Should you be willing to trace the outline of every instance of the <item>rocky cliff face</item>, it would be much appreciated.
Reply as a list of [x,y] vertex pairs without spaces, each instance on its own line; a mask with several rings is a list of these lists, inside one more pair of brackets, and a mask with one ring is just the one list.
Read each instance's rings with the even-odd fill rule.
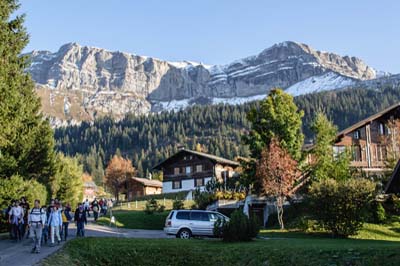
[[[189,62],[172,62],[120,52],[112,52],[98,48],[82,46],[75,43],[66,44],[55,53],[44,51],[35,51],[31,52],[32,64],[28,70],[36,83],[38,93],[42,99],[43,111],[54,119],[57,126],[67,121],[74,122],[93,119],[98,116],[111,115],[118,119],[123,117],[126,113],[144,114],[153,111],[183,107],[197,100],[206,98],[210,102],[223,102],[252,100],[265,96],[271,88],[277,87],[294,90],[299,94],[311,92],[302,86],[292,87],[298,84],[314,84],[312,91],[324,89],[333,89],[376,78],[376,71],[357,58],[317,51],[306,45],[293,42],[283,42],[264,50],[260,54],[239,60],[227,65],[206,65]],[[321,79],[324,83],[323,88],[317,85]]]

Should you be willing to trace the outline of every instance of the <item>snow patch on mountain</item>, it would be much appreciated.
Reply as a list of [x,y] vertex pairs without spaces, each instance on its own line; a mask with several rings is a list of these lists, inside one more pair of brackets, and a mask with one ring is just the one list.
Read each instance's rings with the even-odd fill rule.
[[321,91],[330,90],[341,88],[353,85],[357,82],[354,79],[347,77],[342,76],[332,72],[327,73],[320,76],[314,76],[294,84],[285,90],[286,92],[295,96]]

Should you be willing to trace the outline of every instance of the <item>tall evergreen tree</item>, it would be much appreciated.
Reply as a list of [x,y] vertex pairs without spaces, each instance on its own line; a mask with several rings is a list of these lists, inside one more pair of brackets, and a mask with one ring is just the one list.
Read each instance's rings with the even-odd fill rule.
[[302,123],[303,111],[299,111],[294,101],[292,96],[284,92],[280,89],[274,89],[269,94],[265,100],[261,101],[259,107],[252,109],[248,114],[247,118],[252,123],[250,134],[244,137],[244,142],[249,145],[253,158],[259,158],[263,149],[268,146],[273,138],[279,138],[281,147],[287,150],[294,159],[300,159],[301,155],[301,150],[304,139],[301,129]]
[[312,127],[311,128],[315,135],[315,144],[311,152],[313,156],[312,170],[312,174],[315,179],[320,180],[331,178],[337,180],[346,179],[350,177],[350,163],[348,151],[344,150],[335,152],[332,148],[336,138],[337,132],[337,127],[328,119],[324,113],[320,112],[316,114]]
[[21,52],[28,42],[28,35],[23,25],[24,21],[24,16],[17,16],[13,17],[13,13],[19,8],[19,4],[17,0],[0,0],[0,177],[10,177],[15,174],[18,174],[26,179],[36,179],[44,183],[48,181],[49,177],[54,173],[55,167],[54,163],[55,159],[53,133],[48,123],[40,113],[40,102],[35,92],[34,84],[28,74],[24,71],[29,63],[27,56],[21,56]]

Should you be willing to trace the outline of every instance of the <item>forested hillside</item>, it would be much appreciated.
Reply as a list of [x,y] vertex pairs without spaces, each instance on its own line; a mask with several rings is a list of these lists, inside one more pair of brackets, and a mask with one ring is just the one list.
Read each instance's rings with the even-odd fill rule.
[[[99,184],[103,175],[103,169],[112,155],[118,153],[130,158],[137,169],[140,176],[145,176],[147,171],[156,163],[175,152],[178,146],[183,145],[194,150],[198,142],[210,153],[229,158],[233,158],[237,156],[248,156],[248,148],[241,144],[241,137],[249,127],[249,123],[246,118],[246,113],[253,107],[257,107],[257,102],[237,106],[223,105],[196,106],[177,112],[166,112],[137,117],[130,115],[117,123],[108,118],[97,120],[93,124],[83,123],[79,126],[56,129],[55,136],[58,149],[69,155],[78,155],[85,166],[85,170],[93,175]],[[303,130],[306,136],[306,141],[310,142],[312,138],[309,127],[314,115],[317,110],[324,110],[340,130],[344,128],[399,101],[400,101],[400,88],[387,88],[378,90],[354,89],[315,93],[294,98],[297,106],[305,112],[303,120]]]

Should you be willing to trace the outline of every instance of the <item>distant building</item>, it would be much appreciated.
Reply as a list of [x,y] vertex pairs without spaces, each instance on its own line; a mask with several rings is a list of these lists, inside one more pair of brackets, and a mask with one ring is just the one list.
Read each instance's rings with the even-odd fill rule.
[[129,180],[129,184],[127,184],[129,187],[128,192],[129,190],[129,199],[134,199],[132,198],[148,195],[161,194],[162,192],[162,188],[163,186],[161,181],[144,178],[135,177],[131,177]]
[[163,172],[163,193],[168,193],[182,191],[193,191],[199,187],[202,191],[209,180],[214,179],[222,182],[236,174],[235,170],[239,166],[238,162],[201,152],[194,151],[186,149],[182,149],[175,154],[153,167],[154,170],[158,170]]
[[92,181],[85,181],[83,187],[83,195],[84,199],[94,200],[95,196],[96,198],[97,188],[98,190],[96,183]]
[[[364,119],[340,132],[337,136],[337,139],[333,147],[335,155],[342,152],[347,148],[351,148],[352,155],[351,166],[358,168],[366,172],[382,173],[385,169],[385,163],[387,156],[388,145],[385,141],[389,137],[393,137],[394,134],[400,134],[400,132],[391,132],[390,128],[387,124],[400,118],[400,102],[392,106],[365,119]],[[400,143],[395,143],[395,149],[398,149]]]

